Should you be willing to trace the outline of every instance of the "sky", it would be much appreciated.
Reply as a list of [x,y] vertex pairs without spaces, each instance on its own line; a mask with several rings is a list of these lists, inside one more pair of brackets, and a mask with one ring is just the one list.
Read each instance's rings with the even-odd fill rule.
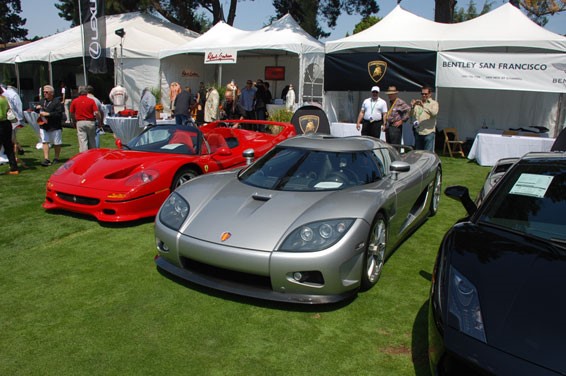
[[[66,30],[70,28],[70,22],[60,19],[54,0],[21,0],[22,12],[20,16],[26,19],[25,27],[28,31],[28,38],[48,36]],[[271,0],[241,0],[238,4],[234,26],[244,30],[257,30],[267,25],[269,20],[275,13]],[[345,37],[349,32],[350,36],[354,27],[362,18],[358,15],[349,16],[345,14],[340,16],[335,29],[328,29],[325,25],[321,25],[325,31],[330,31],[331,35],[323,41],[335,40]],[[434,16],[434,0],[402,0],[401,4],[403,8],[419,16],[432,20]],[[546,28],[551,31],[562,35],[566,34],[566,11],[561,14],[550,17]],[[397,4],[397,0],[377,0],[380,10],[377,16],[384,18]],[[494,8],[508,2],[505,0],[492,0]],[[479,11],[484,4],[485,0],[475,0],[476,7]],[[462,0],[458,2],[458,7],[467,7],[468,1]],[[227,13],[229,0],[222,0]]]

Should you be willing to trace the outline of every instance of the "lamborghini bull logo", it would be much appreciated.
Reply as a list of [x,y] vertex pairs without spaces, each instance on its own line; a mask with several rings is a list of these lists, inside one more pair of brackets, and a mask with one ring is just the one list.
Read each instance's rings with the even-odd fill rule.
[[378,83],[385,75],[387,68],[387,63],[384,61],[372,61],[368,63],[368,72],[372,80],[376,83]]
[[299,123],[301,130],[303,134],[312,133],[316,133],[318,130],[320,122],[320,120],[319,116],[313,115],[305,115],[299,117]]

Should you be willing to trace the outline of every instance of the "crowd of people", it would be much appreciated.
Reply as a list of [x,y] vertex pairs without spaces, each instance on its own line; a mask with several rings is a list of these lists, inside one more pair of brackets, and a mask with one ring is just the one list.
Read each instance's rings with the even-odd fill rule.
[[[59,163],[62,144],[62,130],[65,123],[77,129],[79,152],[99,147],[99,134],[103,133],[105,111],[102,102],[94,94],[94,88],[90,85],[78,87],[77,96],[71,100],[66,85],[61,83],[59,97],[52,85],[44,85],[40,91],[42,100],[32,109],[38,114],[39,134],[43,156],[41,165],[45,167]],[[194,95],[190,87],[182,88],[178,82],[171,82],[169,90],[169,107],[177,125],[183,125],[190,122],[198,125],[209,122],[228,119],[234,120],[267,120],[267,105],[274,102],[268,83],[260,79],[253,81],[248,79],[241,89],[233,79],[226,85],[222,102],[218,89],[212,85],[207,88],[202,81]],[[385,93],[388,97],[388,102],[379,97],[380,88],[374,85],[371,89],[371,96],[363,101],[355,126],[361,134],[380,138],[383,131],[387,143],[402,144],[403,125],[411,121],[415,142],[414,149],[434,151],[437,117],[440,105],[432,98],[432,89],[425,85],[421,90],[421,99],[413,100],[408,104],[398,96],[399,92],[395,86],[389,86]],[[7,174],[16,175],[26,166],[18,157],[25,152],[17,140],[17,131],[24,125],[23,106],[16,89],[12,86],[0,85],[0,145],[6,156],[10,168]],[[141,95],[137,114],[141,128],[157,124],[156,108],[158,103],[150,88],[144,88]],[[124,87],[117,85],[110,91],[108,97],[112,103],[112,114],[118,114],[126,110],[128,94]],[[287,85],[282,92],[281,99],[289,111],[294,111],[295,97],[293,85]],[[53,149],[53,159],[48,155]]]
[[434,152],[435,145],[436,121],[439,110],[438,102],[432,99],[432,89],[424,85],[421,90],[421,99],[412,99],[409,105],[398,96],[399,92],[395,86],[389,86],[386,92],[390,103],[379,97],[380,90],[379,86],[372,86],[371,91],[371,96],[363,101],[356,123],[356,128],[364,135],[380,138],[383,131],[387,142],[392,144],[401,145],[402,139],[403,125],[412,119],[413,132],[415,141],[414,148],[418,150],[426,150]]

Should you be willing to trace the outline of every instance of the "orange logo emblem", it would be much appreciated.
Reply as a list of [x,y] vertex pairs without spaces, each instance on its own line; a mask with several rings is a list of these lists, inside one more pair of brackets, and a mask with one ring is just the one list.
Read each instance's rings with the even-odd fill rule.
[[387,63],[384,61],[372,61],[368,63],[368,72],[372,80],[376,83],[378,83],[385,75],[387,68]]

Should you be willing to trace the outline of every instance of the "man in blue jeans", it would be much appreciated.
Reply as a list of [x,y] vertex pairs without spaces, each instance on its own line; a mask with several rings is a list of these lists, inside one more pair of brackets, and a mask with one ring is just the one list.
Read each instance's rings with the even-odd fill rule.
[[439,109],[438,102],[432,99],[432,89],[427,86],[421,88],[421,100],[411,100],[411,113],[414,122],[415,144],[415,150],[427,150],[434,153],[436,128],[436,121]]

